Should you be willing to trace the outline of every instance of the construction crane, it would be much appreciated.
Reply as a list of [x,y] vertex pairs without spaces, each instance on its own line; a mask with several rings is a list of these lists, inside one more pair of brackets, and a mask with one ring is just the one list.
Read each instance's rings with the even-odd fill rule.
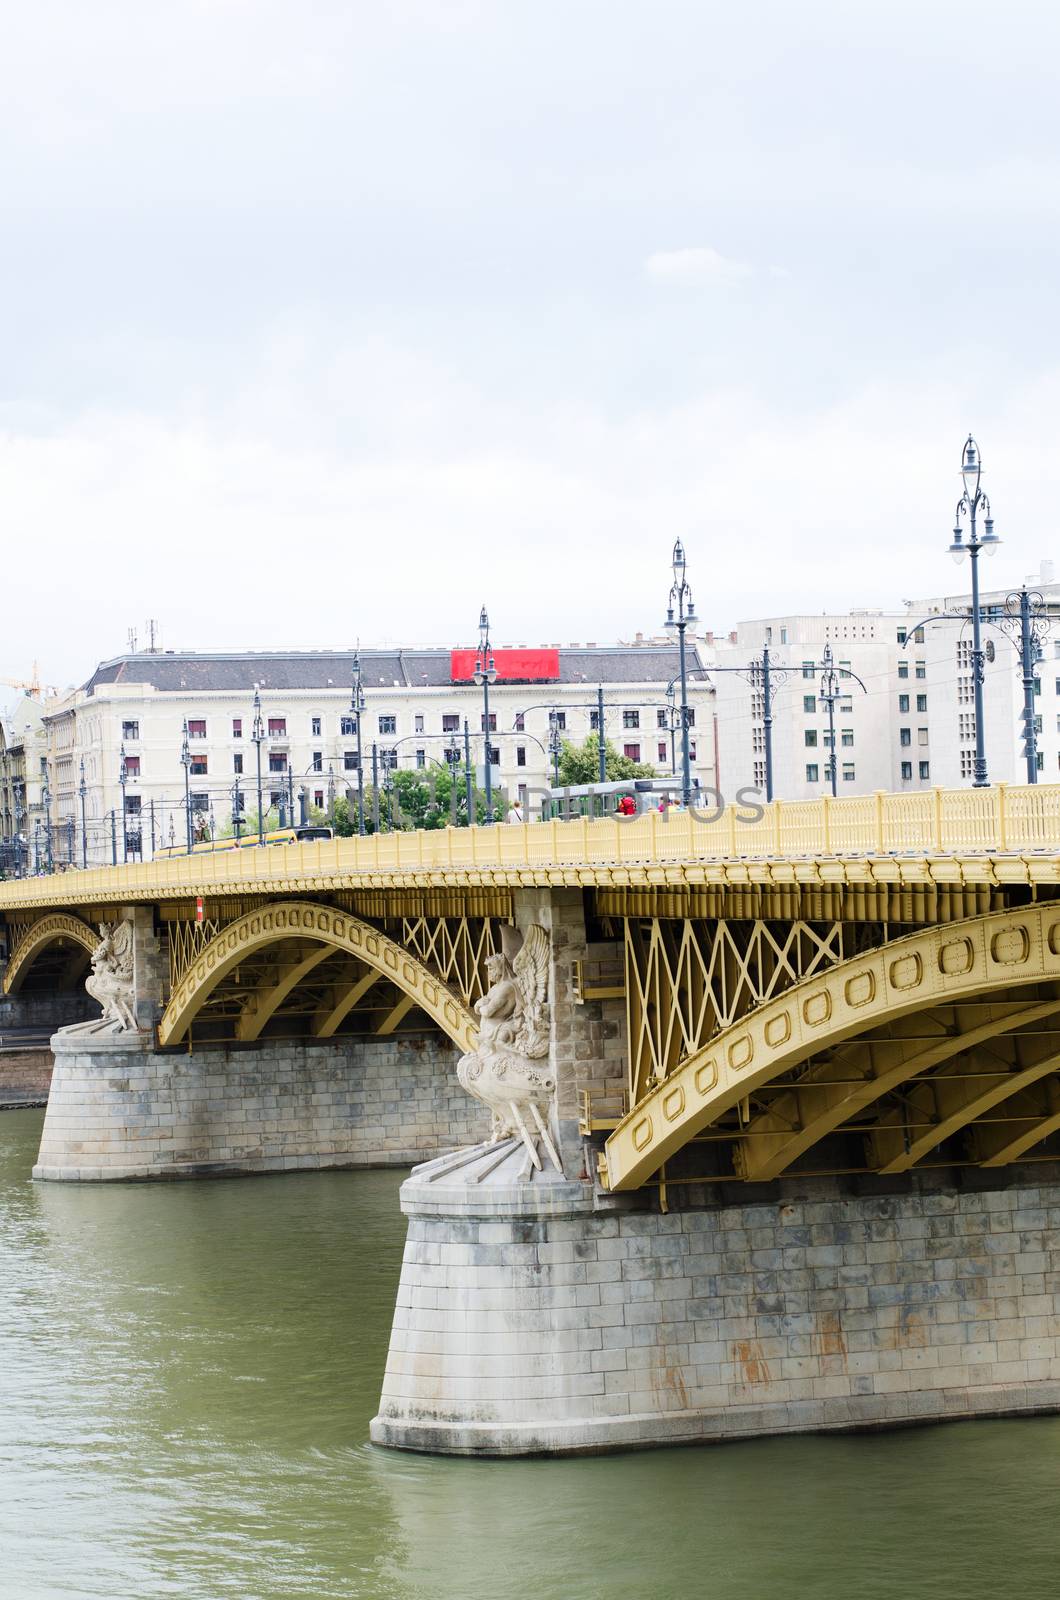
[[36,700],[57,695],[59,689],[54,685],[40,683],[39,662],[33,661],[31,680],[18,680],[0,676],[0,684],[22,690],[30,698]]

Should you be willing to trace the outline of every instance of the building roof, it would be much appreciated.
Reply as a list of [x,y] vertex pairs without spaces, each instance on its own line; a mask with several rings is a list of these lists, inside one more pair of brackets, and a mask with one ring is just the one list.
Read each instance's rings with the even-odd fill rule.
[[[101,685],[146,684],[161,692],[227,691],[251,693],[256,685],[272,691],[347,688],[352,682],[354,652],[252,652],[230,653],[164,651],[122,655],[100,664],[84,686],[90,695]],[[667,683],[679,672],[677,646],[648,645],[644,646],[594,646],[559,648],[559,680],[561,684]],[[439,687],[453,686],[451,652],[444,648],[360,650],[362,681],[365,689]],[[703,665],[695,648],[688,646],[689,670]],[[500,684],[527,680],[499,678]]]

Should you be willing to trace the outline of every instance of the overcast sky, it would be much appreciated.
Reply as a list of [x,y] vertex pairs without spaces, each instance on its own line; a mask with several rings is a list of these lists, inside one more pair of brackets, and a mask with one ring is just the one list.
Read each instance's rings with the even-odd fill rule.
[[755,614],[893,603],[955,586],[947,545],[964,433],[977,433],[1002,539],[991,582],[1014,582],[1057,550],[1060,20],[1048,4],[842,3],[592,0],[388,0],[5,0],[0,58],[0,513],[4,536],[2,676],[20,677],[37,657],[46,680],[78,681],[154,615],[167,647],[332,647],[393,641],[471,642],[485,600],[497,643],[606,640],[656,628],[664,615],[672,541],[684,538],[699,612],[719,630]]

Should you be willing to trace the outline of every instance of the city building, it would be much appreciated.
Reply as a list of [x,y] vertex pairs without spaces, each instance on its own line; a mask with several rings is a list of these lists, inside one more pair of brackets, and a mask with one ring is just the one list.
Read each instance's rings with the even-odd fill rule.
[[[716,690],[719,785],[727,794],[745,786],[766,788],[766,739],[763,652],[768,647],[772,697],[773,793],[788,799],[817,797],[829,787],[833,737],[838,795],[962,786],[973,780],[976,741],[970,595],[961,594],[907,602],[901,611],[853,610],[847,613],[783,616],[740,623],[733,638],[702,647]],[[1000,589],[980,593],[984,662],[984,735],[988,775],[992,782],[1026,783],[1022,714],[1024,694],[1014,590]],[[1060,590],[1047,563],[1029,586],[1036,603],[1034,697],[1038,771],[1054,782],[1060,774]],[[827,650],[838,674],[832,714],[821,686]]]
[[[262,802],[281,818],[328,811],[334,799],[357,795],[358,727],[352,700],[355,652],[319,653],[273,652],[207,653],[150,650],[125,654],[101,664],[82,687],[45,703],[43,722],[48,762],[50,835],[56,860],[99,864],[186,842],[189,810],[193,831],[228,829],[237,805],[242,818],[257,814],[257,743],[254,738],[255,693],[260,705]],[[681,769],[677,646],[652,642],[627,646],[576,645],[493,650],[498,675],[490,690],[491,785],[502,795],[522,798],[525,816],[535,816],[539,794],[551,784],[557,741],[583,742],[598,724],[598,691],[603,690],[605,736],[625,755],[665,775]],[[365,708],[359,732],[366,787],[397,769],[463,768],[467,748],[480,787],[484,782],[485,740],[483,691],[474,680],[476,650],[422,649],[361,650],[359,658]],[[694,777],[702,787],[714,786],[713,691],[694,645],[689,648],[690,749]]]

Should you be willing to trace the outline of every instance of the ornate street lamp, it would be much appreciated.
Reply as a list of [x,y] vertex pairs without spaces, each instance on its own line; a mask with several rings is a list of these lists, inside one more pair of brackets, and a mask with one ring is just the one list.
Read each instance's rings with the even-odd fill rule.
[[[957,504],[953,540],[948,549],[956,562],[960,563],[967,552],[971,559],[971,604],[973,635],[972,658],[975,716],[975,747],[973,786],[983,787],[989,784],[985,751],[984,700],[985,663],[981,637],[981,617],[979,599],[978,557],[981,550],[990,555],[1001,542],[995,534],[989,499],[981,487],[982,461],[976,441],[970,433],[963,449],[961,473],[964,491]],[[983,533],[978,535],[977,520],[980,510],[983,514]],[[968,518],[969,534],[965,540],[962,525],[963,518]]]
[[362,686],[359,650],[354,656],[350,712],[354,720],[357,743],[358,828],[358,832],[362,837],[365,833],[364,782],[362,751],[362,719],[366,704],[364,691]]
[[[180,761],[184,770],[186,825],[186,849],[188,854],[192,854],[193,844],[193,837],[190,798],[190,779],[191,757],[189,742],[188,721],[185,717],[183,725],[183,740]],[[171,821],[171,844],[173,830]]]
[[829,731],[828,736],[829,742],[828,771],[832,798],[837,796],[837,761],[835,745],[835,704],[839,696],[837,675],[834,669],[832,653],[830,642],[826,642],[822,654],[822,670],[820,696],[827,709]]
[[122,743],[120,750],[119,771],[119,781],[122,797],[122,812],[123,824],[122,828],[123,848],[123,865],[128,863],[128,839],[126,791],[128,772],[126,752]]
[[681,692],[680,723],[682,742],[682,801],[686,807],[690,806],[693,798],[691,776],[687,687],[686,645],[685,634],[687,626],[696,622],[691,588],[686,580],[686,561],[682,543],[679,538],[674,544],[672,558],[673,581],[669,597],[670,601],[665,625],[667,629],[676,630],[678,636]]
[[552,759],[554,782],[555,787],[559,788],[559,766],[561,751],[561,737],[557,710],[553,707],[549,712],[549,730],[548,747]]
[[484,605],[480,614],[479,629],[480,639],[473,677],[476,684],[482,688],[485,766],[485,784],[486,806],[484,822],[491,825],[494,821],[492,798],[492,745],[490,735],[489,689],[498,676],[489,636],[489,621],[487,611]]
[[84,758],[80,758],[80,779],[78,791],[80,803],[82,846],[82,867],[87,869],[87,837],[86,814],[86,802],[87,788],[86,784]]
[[256,748],[256,779],[258,814],[258,846],[264,846],[264,823],[262,781],[261,749],[264,738],[264,726],[261,714],[261,705],[258,685],[255,683],[254,702],[254,712],[251,736]]
[[242,815],[242,798],[239,777],[236,773],[234,780],[232,794],[232,817],[234,838],[238,847],[241,837]]

